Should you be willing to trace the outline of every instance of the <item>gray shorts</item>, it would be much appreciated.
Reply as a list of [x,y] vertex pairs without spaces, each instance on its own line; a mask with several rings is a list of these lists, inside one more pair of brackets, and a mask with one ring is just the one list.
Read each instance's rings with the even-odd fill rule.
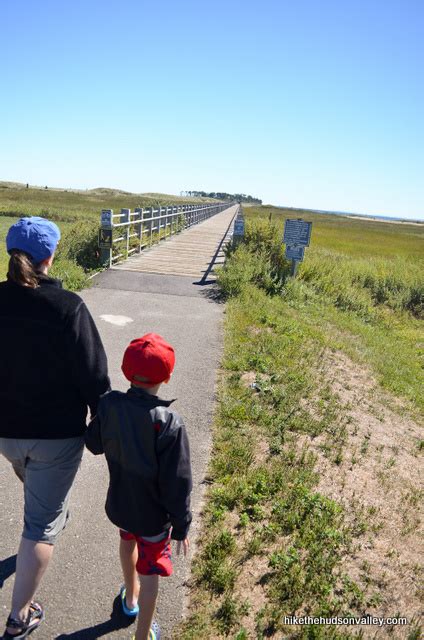
[[24,526],[22,537],[33,541],[54,544],[58,536],[65,527],[69,517],[68,506],[71,488],[82,458],[84,443],[83,437],[65,439],[24,439],[0,438],[0,451],[11,463],[16,474],[23,483],[24,487]]

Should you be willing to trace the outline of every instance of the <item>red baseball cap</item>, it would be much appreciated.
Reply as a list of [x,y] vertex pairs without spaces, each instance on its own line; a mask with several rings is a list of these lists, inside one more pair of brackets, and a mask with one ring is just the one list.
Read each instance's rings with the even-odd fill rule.
[[142,383],[148,386],[154,386],[168,379],[172,373],[175,365],[175,355],[173,347],[166,342],[159,334],[150,333],[139,338],[132,340],[125,351],[121,368],[126,378],[131,382],[138,384]]

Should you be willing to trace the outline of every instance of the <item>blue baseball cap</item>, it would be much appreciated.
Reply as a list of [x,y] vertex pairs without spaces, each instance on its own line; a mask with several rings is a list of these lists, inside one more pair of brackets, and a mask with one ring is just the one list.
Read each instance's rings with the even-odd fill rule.
[[34,263],[37,264],[49,258],[54,252],[60,239],[60,230],[56,224],[42,217],[33,216],[22,218],[9,229],[6,239],[7,250],[9,253],[14,249],[23,251],[30,255]]

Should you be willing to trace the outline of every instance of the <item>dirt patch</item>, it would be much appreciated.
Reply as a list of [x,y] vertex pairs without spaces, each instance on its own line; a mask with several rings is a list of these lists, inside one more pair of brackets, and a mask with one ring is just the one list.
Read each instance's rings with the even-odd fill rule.
[[257,375],[255,371],[249,371],[242,374],[240,379],[243,384],[247,387],[249,387],[253,384],[255,383]]
[[264,327],[250,326],[249,328],[249,332],[253,335],[259,335],[265,333],[270,334],[274,333],[273,329],[270,327]]
[[235,595],[239,601],[243,602],[248,601],[249,605],[248,615],[243,618],[243,627],[245,628],[249,638],[255,638],[256,634],[255,630],[256,626],[256,617],[258,613],[267,603],[267,596],[264,584],[259,580],[262,576],[266,575],[269,570],[268,563],[268,556],[257,556],[257,555],[243,562],[237,581],[237,585],[235,591]]
[[[317,456],[317,470],[319,474],[318,491],[344,505],[348,519],[356,534],[354,547],[349,558],[344,561],[344,571],[364,589],[368,601],[364,603],[365,612],[382,617],[400,615],[416,622],[422,609],[422,559],[424,552],[422,521],[422,499],[424,486],[419,471],[421,462],[418,443],[422,437],[422,429],[397,403],[378,387],[370,372],[354,363],[341,353],[326,353],[322,362],[320,374],[340,403],[347,426],[346,440],[341,461],[336,465],[322,450],[325,434],[313,439],[304,438]],[[364,628],[365,638],[387,637],[388,627],[379,630]],[[406,627],[393,628],[392,638],[406,638],[408,633]]]
[[269,453],[270,451],[268,442],[263,437],[255,443],[254,457],[254,461],[256,466],[261,466],[269,457]]

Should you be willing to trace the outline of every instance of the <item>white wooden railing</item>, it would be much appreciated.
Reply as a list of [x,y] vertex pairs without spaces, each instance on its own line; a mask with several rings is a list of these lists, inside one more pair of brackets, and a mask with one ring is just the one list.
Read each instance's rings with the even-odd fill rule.
[[116,262],[126,259],[134,253],[139,253],[144,249],[158,242],[201,222],[234,205],[233,202],[193,205],[172,205],[164,207],[137,208],[133,211],[123,208],[120,213],[115,213],[111,210],[102,210],[101,217],[101,225],[99,233],[99,246],[101,250],[102,262],[110,267]]

